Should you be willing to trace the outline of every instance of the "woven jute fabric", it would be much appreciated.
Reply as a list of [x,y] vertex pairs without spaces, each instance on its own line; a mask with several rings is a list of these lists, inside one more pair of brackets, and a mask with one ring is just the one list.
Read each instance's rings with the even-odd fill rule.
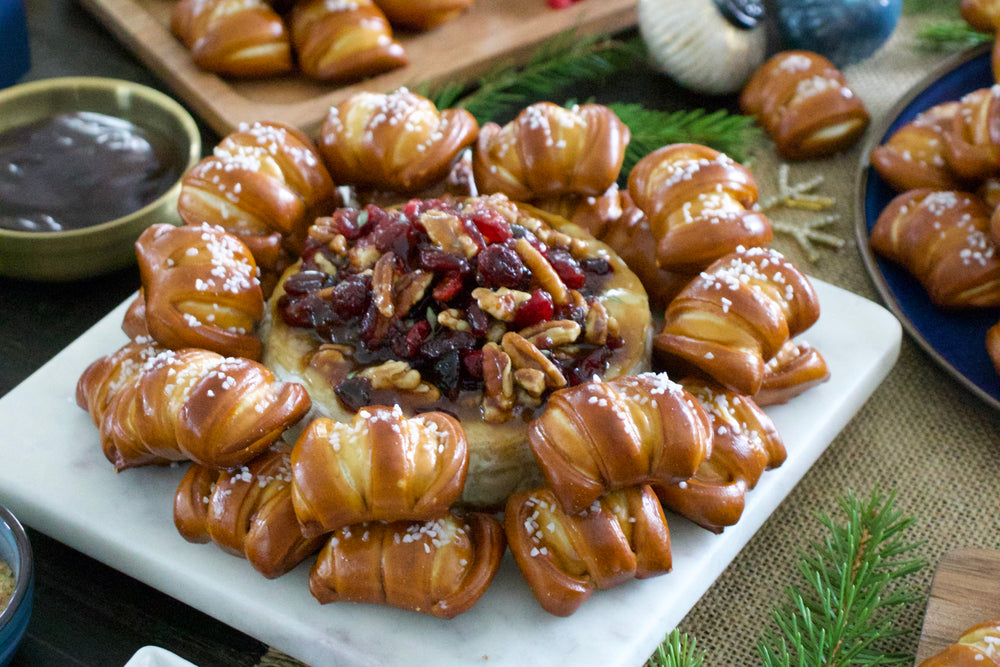
[[[895,508],[916,521],[904,537],[920,545],[914,555],[927,560],[928,566],[905,582],[923,596],[929,591],[935,567],[943,553],[962,547],[998,548],[1000,527],[1000,415],[977,399],[931,360],[912,340],[904,336],[900,357],[886,379],[752,539],[682,621],[678,628],[695,638],[698,646],[707,652],[706,665],[760,665],[755,646],[760,635],[773,626],[772,609],[784,603],[788,587],[808,587],[797,571],[800,553],[828,535],[817,515],[843,516],[838,501],[849,491],[866,500],[874,490],[895,494]],[[767,211],[772,220],[803,222],[832,212],[838,219],[821,228],[845,241],[839,249],[818,245],[814,262],[790,237],[778,234],[773,244],[808,274],[879,303],[879,297],[864,266],[855,231],[857,189],[865,138],[852,150],[836,157],[787,165],[790,183],[823,177],[813,192],[833,198],[835,206],[819,213],[782,208]],[[864,101],[876,128],[904,94],[941,65],[946,56],[919,50],[915,36],[920,19],[904,17],[889,41],[873,57],[843,70],[851,88]],[[778,193],[779,160],[769,143],[754,155],[752,170],[764,200]],[[906,607],[898,620],[898,627],[909,632],[888,647],[892,650],[915,653],[925,609],[923,602]],[[261,659],[261,667],[287,667],[296,663],[274,650]]]

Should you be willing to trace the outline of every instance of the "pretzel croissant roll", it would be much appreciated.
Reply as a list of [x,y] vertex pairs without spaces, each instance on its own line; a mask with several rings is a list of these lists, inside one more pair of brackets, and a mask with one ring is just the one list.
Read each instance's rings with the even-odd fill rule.
[[320,133],[319,148],[330,172],[336,180],[357,186],[392,192],[409,193],[420,191],[445,178],[463,150],[474,142],[479,129],[475,119],[468,111],[457,109],[438,110],[431,101],[404,88],[387,94],[359,92],[330,108]]
[[313,420],[298,439],[292,453],[292,498],[305,535],[315,535],[353,524],[369,521],[425,520],[441,517],[462,494],[468,467],[468,448],[464,430],[456,419],[443,412],[427,412],[407,419],[399,407],[371,406],[357,411],[349,425],[322,417]]
[[974,194],[958,191],[937,191],[918,189],[898,195],[883,210],[871,231],[870,242],[875,252],[903,267],[923,285],[933,303],[943,307],[990,307],[1000,305],[1000,265],[990,233],[990,212]]
[[515,493],[508,501],[505,512],[504,527],[513,557],[536,599],[545,610],[556,616],[570,616],[589,598],[594,589],[607,590],[633,579],[642,579],[668,573],[672,566],[670,535],[662,507],[649,485],[641,485],[612,492],[595,501],[583,512],[566,513],[550,488]]
[[596,104],[585,104],[568,109],[549,102],[538,102],[523,109],[514,120],[501,127],[495,123],[486,123],[480,130],[473,156],[473,171],[479,191],[485,193],[503,193],[514,200],[529,201],[567,195],[600,196],[615,182],[619,175],[630,136],[628,128],[610,108]]
[[106,411],[117,393],[136,382],[148,362],[165,349],[149,336],[134,338],[113,353],[101,357],[91,362],[78,379],[76,390],[76,403],[89,413],[95,426],[100,427]]
[[629,194],[636,205],[648,215],[651,232],[656,240],[656,258],[660,267],[669,271],[696,272],[740,246],[763,246],[772,240],[772,228],[766,217],[752,209],[758,198],[757,186],[749,171],[726,155],[706,146],[685,143],[663,146],[641,159],[630,172],[628,183]]
[[382,11],[369,0],[334,1],[320,0],[301,0],[293,6],[289,20],[292,39],[302,71],[309,76],[324,81],[349,81],[379,74],[404,66],[408,63],[403,47],[393,39],[391,26]]
[[657,495],[665,508],[672,510],[712,532],[721,533],[724,527],[736,524],[744,509],[746,492],[754,488],[765,470],[780,466],[786,458],[786,451],[781,438],[770,417],[749,397],[740,395],[712,382],[696,378],[688,378],[680,382],[687,392],[695,396],[708,413],[713,435],[711,454],[704,460],[690,479],[669,486],[659,485],[654,486]]
[[862,102],[848,86],[844,75],[825,57],[809,51],[794,50],[777,53],[758,68],[747,83],[739,98],[739,106],[743,112],[754,116],[772,139],[779,154],[788,160],[801,160],[822,157],[847,149],[856,143],[868,126],[870,117]]
[[945,127],[944,137],[947,159],[950,166],[957,175],[965,179],[980,180],[996,174],[1000,169],[1000,102],[996,99],[1000,91],[1000,85],[993,88],[983,88],[964,95],[958,102],[958,110]]
[[690,477],[710,451],[712,437],[708,418],[703,409],[681,386],[669,380],[665,374],[644,373],[636,376],[622,376],[606,382],[592,381],[553,392],[542,414],[529,426],[529,444],[555,495],[568,513],[581,512],[602,495],[612,490],[650,482],[670,484]]
[[654,339],[654,349],[661,362],[676,370],[697,370],[740,394],[753,395],[760,389],[766,371],[765,365],[789,339],[809,328],[819,318],[819,304],[814,289],[804,274],[778,252],[769,248],[741,249],[717,260],[684,288],[667,307],[662,330]]
[[300,384],[277,382],[268,368],[250,359],[225,357],[206,350],[188,348],[183,350],[162,352],[149,361],[137,381],[116,393],[104,416],[100,429],[104,453],[118,471],[138,466],[190,459],[208,467],[228,468],[245,464],[275,442],[286,429],[303,417],[310,407],[310,398]]
[[991,33],[997,32],[997,28],[1000,23],[1000,2],[996,0],[962,0],[960,6],[960,16],[972,27],[980,32]]
[[143,288],[146,327],[152,337],[167,348],[199,347],[225,355],[259,359],[262,344],[254,329],[264,313],[264,298],[257,276],[256,264],[249,250],[236,236],[226,233],[222,228],[206,225],[176,227],[166,223],[149,226],[136,241],[136,251]]
[[383,11],[391,24],[421,30],[429,30],[452,20],[473,4],[474,0],[423,0],[419,1],[409,0],[375,0],[375,4]]
[[257,122],[242,125],[217,145],[212,156],[203,159],[184,175],[178,203],[178,212],[185,223],[191,225],[206,223],[219,226],[240,238],[249,248],[262,272],[279,273],[299,255],[305,240],[307,229],[317,215],[325,212],[336,202],[334,184],[315,146],[307,136],[291,126],[274,122]]
[[945,136],[961,106],[958,102],[946,102],[930,108],[899,129],[883,144],[873,148],[870,155],[872,165],[880,176],[894,189],[899,192],[920,188],[927,188],[941,190],[960,189],[962,180],[949,165]]
[[345,602],[381,604],[449,619],[469,610],[488,588],[498,569],[506,546],[503,528],[494,518],[482,513],[471,513],[461,516],[451,513],[441,518],[425,522],[364,523],[339,529],[332,534],[320,553],[310,573],[309,590],[320,603]]
[[926,659],[920,663],[919,667],[988,667],[1000,664],[1000,619],[992,619],[966,629],[957,640],[938,653]]
[[171,33],[190,49],[193,61],[201,69],[223,75],[238,77],[264,77],[289,72],[293,66],[290,39],[281,17],[264,0],[178,0],[171,11],[170,25]]
[[288,448],[270,448],[243,467],[221,471],[193,463],[182,479],[174,498],[174,521],[179,532],[187,541],[199,543],[212,542],[229,553],[246,558],[254,568],[268,578],[275,578],[286,573],[322,546],[323,538],[308,538],[302,535],[291,501],[291,470]]

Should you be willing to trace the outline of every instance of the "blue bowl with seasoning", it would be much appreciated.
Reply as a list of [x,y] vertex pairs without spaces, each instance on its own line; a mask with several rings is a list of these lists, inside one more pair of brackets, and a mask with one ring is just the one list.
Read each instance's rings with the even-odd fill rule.
[[[32,610],[34,586],[34,570],[31,546],[27,535],[23,527],[12,513],[4,507],[0,505],[0,667],[6,667],[11,661],[25,633]],[[12,580],[14,588],[9,589]]]
[[194,120],[180,104],[161,92],[134,82],[96,77],[70,77],[33,81],[0,91],[0,276],[43,281],[69,281],[123,268],[135,262],[134,242],[147,226],[161,222],[181,224],[176,208],[183,174],[201,158],[201,136]]

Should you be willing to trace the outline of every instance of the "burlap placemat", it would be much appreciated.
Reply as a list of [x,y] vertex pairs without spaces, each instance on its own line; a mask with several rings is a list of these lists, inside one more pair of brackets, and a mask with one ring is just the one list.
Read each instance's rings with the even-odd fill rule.
[[[817,513],[839,514],[838,500],[850,489],[864,499],[875,489],[896,493],[896,508],[917,521],[907,535],[910,541],[923,543],[918,552],[930,565],[908,581],[922,592],[929,590],[935,564],[944,552],[961,547],[997,548],[1000,530],[1000,416],[974,397],[937,366],[909,339],[904,339],[900,358],[888,377],[773,515],[680,624],[679,629],[693,636],[708,654],[706,665],[759,665],[755,642],[772,623],[770,610],[783,601],[787,587],[802,584],[796,569],[799,551],[824,538],[825,530],[816,519]],[[846,241],[838,251],[821,247],[815,262],[791,239],[780,235],[773,244],[809,274],[879,302],[859,254],[854,229],[854,202],[862,150],[860,146],[835,158],[789,165],[791,183],[823,175],[816,192],[834,198],[838,220],[823,229]],[[916,48],[917,19],[904,17],[891,39],[874,57],[844,70],[853,91],[863,99],[876,126],[903,94],[938,66],[945,56],[923,52]],[[769,145],[757,153],[752,167],[764,200],[777,192],[779,161]],[[912,632],[895,642],[894,650],[915,652],[924,613],[923,603],[910,606],[899,619],[900,626]],[[260,661],[260,667],[288,667],[299,663],[273,650]],[[800,221],[819,214],[782,209],[768,213],[775,220]]]

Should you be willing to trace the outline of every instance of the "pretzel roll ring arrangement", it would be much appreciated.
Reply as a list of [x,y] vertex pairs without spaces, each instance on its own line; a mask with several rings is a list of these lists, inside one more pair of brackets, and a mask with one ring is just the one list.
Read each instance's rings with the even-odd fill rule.
[[415,193],[437,183],[447,175],[463,150],[475,141],[479,128],[475,118],[463,109],[438,110],[430,100],[402,88],[388,94],[365,92],[355,94],[330,108],[320,132],[319,147],[326,165],[335,180],[362,188],[401,193]]
[[665,374],[644,373],[639,375],[619,377],[606,382],[592,381],[555,392],[542,413],[529,427],[529,440],[532,450],[557,498],[568,513],[583,511],[600,496],[613,490],[650,482],[670,484],[689,478],[710,452],[712,436],[708,418],[702,407],[679,385],[669,380]]
[[371,521],[428,520],[444,515],[462,494],[468,466],[468,449],[464,431],[456,419],[442,412],[428,412],[406,419],[398,405],[393,407],[373,406],[358,411],[349,425],[321,417],[313,420],[298,439],[292,453],[292,498],[305,535],[314,535],[329,532],[348,525]]
[[536,599],[545,610],[556,616],[570,616],[596,590],[607,590],[633,579],[644,579],[667,573],[672,567],[670,535],[662,507],[648,484],[611,492],[592,502],[583,512],[568,514],[549,487],[513,494],[506,505],[504,527],[512,555]]
[[698,372],[741,394],[754,396],[761,387],[768,363],[788,340],[812,326],[819,317],[819,301],[809,279],[777,251],[769,248],[741,249],[717,260],[683,289],[667,308],[662,329],[654,339],[654,350],[661,362],[676,373]]
[[756,70],[741,93],[739,105],[743,112],[754,116],[772,139],[778,154],[789,160],[804,160],[826,156],[845,150],[855,144],[867,128],[870,118],[864,105],[848,86],[844,75],[825,57],[809,51],[795,50],[782,52],[773,56]]
[[264,298],[257,275],[257,266],[250,251],[236,236],[226,233],[222,228],[206,225],[177,227],[167,224],[157,224],[146,229],[135,243],[145,305],[145,325],[151,336],[164,346],[173,349],[195,346],[225,355],[259,359],[262,345],[255,329],[264,312]]
[[664,270],[692,273],[703,269],[716,259],[733,251],[738,247],[764,246],[772,240],[772,228],[766,217],[753,209],[758,197],[757,185],[748,170],[724,154],[705,146],[687,143],[664,146],[641,159],[630,172],[628,184],[629,193],[636,206],[648,215],[650,228],[656,241],[656,260]]

